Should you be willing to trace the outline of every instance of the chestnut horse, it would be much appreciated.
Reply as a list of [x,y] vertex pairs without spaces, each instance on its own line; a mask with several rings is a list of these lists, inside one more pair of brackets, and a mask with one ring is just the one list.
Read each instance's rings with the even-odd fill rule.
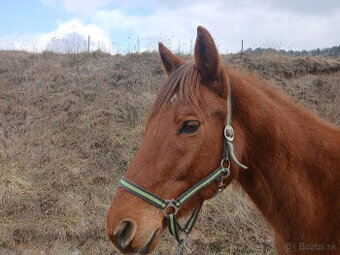
[[[228,115],[232,115],[232,123],[235,133],[233,142],[236,158],[249,168],[243,168],[233,160],[230,161],[230,174],[221,180],[225,186],[233,181],[238,182],[272,227],[275,234],[275,244],[278,254],[340,254],[340,131],[337,126],[327,123],[286,96],[279,90],[268,85],[254,76],[222,66],[215,43],[207,30],[198,26],[193,63],[186,63],[160,43],[159,50],[161,61],[168,78],[162,87],[149,114],[141,147],[126,173],[124,179],[137,187],[135,192],[130,191],[125,187],[119,187],[108,213],[106,227],[107,235],[116,247],[124,253],[152,252],[158,245],[161,234],[168,224],[166,218],[175,208],[170,208],[170,212],[166,212],[145,199],[146,193],[159,198],[174,199],[212,173],[220,164],[224,148],[223,132]],[[176,218],[182,218],[199,209],[203,201],[214,197],[220,183],[213,181],[197,192],[178,210]],[[145,194],[140,197],[135,193],[142,190]],[[227,99],[231,97],[231,104],[226,104]]]

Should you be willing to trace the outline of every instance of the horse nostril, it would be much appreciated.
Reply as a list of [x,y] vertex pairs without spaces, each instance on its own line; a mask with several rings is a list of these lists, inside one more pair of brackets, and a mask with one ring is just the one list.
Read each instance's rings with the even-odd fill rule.
[[136,224],[134,221],[128,220],[123,220],[116,229],[115,233],[117,244],[119,247],[123,249],[127,247],[130,243],[132,239],[135,234],[136,230]]

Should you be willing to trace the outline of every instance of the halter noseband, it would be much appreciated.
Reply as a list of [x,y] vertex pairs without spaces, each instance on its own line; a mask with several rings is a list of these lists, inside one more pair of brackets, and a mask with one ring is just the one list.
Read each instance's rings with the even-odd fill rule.
[[[160,209],[164,215],[166,217],[170,234],[174,236],[179,244],[179,248],[178,255],[183,253],[185,243],[189,236],[193,228],[201,208],[201,205],[193,211],[184,228],[182,228],[176,219],[177,212],[185,203],[203,189],[216,180],[219,184],[217,193],[221,192],[225,187],[222,181],[230,175],[230,158],[240,167],[247,170],[247,167],[239,162],[236,157],[234,147],[233,145],[234,133],[231,123],[231,89],[228,81],[228,88],[229,92],[227,100],[228,114],[227,113],[226,125],[223,131],[224,144],[223,157],[219,167],[208,176],[203,179],[187,190],[176,199],[165,200],[150,192],[138,185],[132,182],[123,176],[120,181],[120,186],[129,192]],[[181,238],[180,234],[181,232],[187,235],[185,239]],[[228,167],[224,167],[226,163]]]

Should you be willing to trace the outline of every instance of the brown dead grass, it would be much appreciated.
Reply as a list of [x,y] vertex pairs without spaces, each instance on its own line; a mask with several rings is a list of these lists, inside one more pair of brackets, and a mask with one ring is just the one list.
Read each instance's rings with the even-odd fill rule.
[[[106,213],[114,195],[120,176],[124,173],[139,147],[145,117],[159,88],[165,78],[156,53],[133,54],[125,56],[112,56],[97,52],[91,54],[63,55],[50,53],[32,54],[21,52],[0,52],[0,248],[0,253],[9,254],[17,251],[35,254],[62,254],[76,252],[80,254],[116,254],[107,240],[104,231]],[[268,227],[252,204],[238,187],[230,187],[220,196],[206,203],[203,212],[187,248],[191,254],[274,254]],[[230,65],[256,72],[262,77],[275,81],[298,101],[315,111],[324,118],[336,124],[340,125],[340,59],[334,60],[306,57],[295,58],[270,55],[255,57],[244,54],[222,56]],[[176,250],[173,239],[165,232],[158,254],[167,254]]]

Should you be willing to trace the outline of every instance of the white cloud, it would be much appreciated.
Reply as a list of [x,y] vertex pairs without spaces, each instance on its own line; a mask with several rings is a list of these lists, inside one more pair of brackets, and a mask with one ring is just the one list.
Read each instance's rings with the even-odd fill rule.
[[54,31],[50,33],[46,34],[40,36],[41,44],[42,42],[41,48],[46,48],[47,44],[52,40],[61,39],[68,35],[74,33],[85,39],[86,41],[89,35],[92,41],[91,48],[93,50],[101,46],[102,44],[102,50],[111,52],[115,52],[111,44],[109,38],[105,34],[103,30],[98,25],[94,24],[90,24],[84,25],[79,19],[73,19],[69,21],[64,23],[59,23],[58,28]]
[[[85,42],[90,34],[91,41],[91,50],[101,49],[103,51],[112,53],[116,53],[117,51],[112,45],[109,38],[105,34],[103,30],[96,24],[85,24],[78,19],[73,19],[59,24],[56,30],[45,34],[27,35],[13,35],[6,38],[0,38],[1,43],[0,48],[4,49],[19,50],[25,50],[33,52],[41,52],[47,49],[48,45],[56,41],[60,40],[59,49],[62,52],[72,51],[73,52],[86,51],[88,45],[84,44],[80,45],[84,40]],[[74,41],[75,37],[79,41]],[[70,36],[71,35],[77,35],[75,36]],[[73,39],[73,41],[68,41]]]
[[[221,52],[237,52],[240,48],[241,40],[244,39],[245,48],[252,47],[272,47],[284,49],[309,49],[329,47],[340,43],[340,26],[335,25],[340,23],[340,2],[336,0],[312,1],[302,0],[297,2],[293,0],[242,0],[238,1],[232,0],[217,0],[213,1],[201,0],[139,0],[40,0],[46,5],[55,8],[61,7],[76,18],[60,24],[56,30],[47,34],[34,36],[34,48],[43,49],[52,38],[61,36],[74,32],[78,33],[85,38],[90,33],[94,47],[98,41],[108,46],[113,53],[112,41],[122,53],[133,49],[156,49],[158,41],[163,41],[170,49],[187,51],[192,50],[196,34],[196,26],[202,25],[208,28],[212,34]],[[17,42],[17,47],[23,47],[31,41],[23,40],[24,44]],[[139,45],[133,48],[131,44]]]
[[332,46],[339,43],[340,27],[334,24],[340,24],[340,11],[333,11],[326,15],[303,14],[283,8],[276,8],[282,3],[277,1],[276,5],[266,4],[268,0],[248,1],[196,1],[194,5],[191,0],[181,5],[182,1],[178,0],[173,2],[158,0],[159,5],[155,12],[148,15],[133,15],[121,9],[109,10],[99,10],[92,15],[91,20],[108,30],[112,29],[119,30],[128,30],[141,37],[144,42],[143,48],[155,48],[157,39],[164,40],[171,49],[191,49],[196,35],[196,26],[202,25],[208,28],[216,40],[217,44],[222,52],[234,52],[240,50],[241,39],[245,39],[245,47],[270,47],[290,49],[312,49]]

